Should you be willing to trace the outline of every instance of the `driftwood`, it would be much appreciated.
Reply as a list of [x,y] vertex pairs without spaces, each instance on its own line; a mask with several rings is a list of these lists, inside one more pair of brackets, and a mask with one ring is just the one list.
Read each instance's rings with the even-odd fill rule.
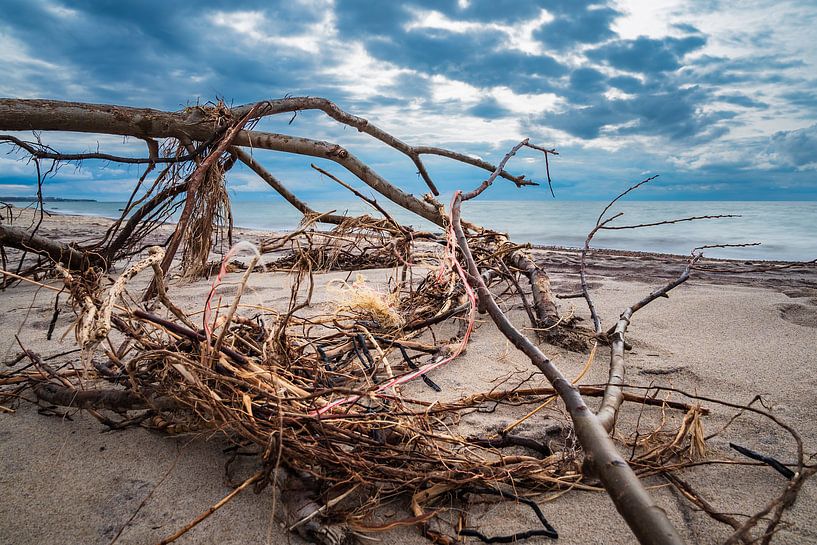
[[[523,147],[553,156],[556,152],[522,140],[496,165],[448,150],[409,144],[322,98],[294,97],[229,108],[223,103],[187,108],[179,112],[43,100],[0,99],[0,130],[67,131],[131,136],[145,140],[148,157],[118,157],[103,153],[62,154],[46,145],[7,135],[0,138],[36,162],[101,160],[147,165],[122,217],[96,245],[72,246],[0,224],[0,246],[35,252],[56,262],[78,314],[77,335],[84,367],[62,376],[36,355],[25,351],[34,369],[1,378],[0,384],[31,391],[33,402],[89,410],[108,426],[144,425],[164,430],[219,431],[238,445],[258,447],[261,470],[164,542],[170,543],[251,485],[299,489],[287,497],[289,528],[310,539],[336,545],[355,535],[411,524],[437,543],[453,543],[464,536],[484,536],[478,530],[446,527],[440,510],[470,493],[520,499],[518,492],[604,487],[641,544],[680,544],[682,539],[642,484],[640,476],[663,475],[698,507],[710,505],[673,473],[704,451],[700,420],[708,411],[695,403],[663,401],[625,391],[625,333],[634,313],[687,280],[702,255],[694,252],[681,276],[624,310],[614,328],[604,331],[587,287],[586,260],[593,236],[602,229],[634,228],[714,217],[695,217],[643,225],[614,225],[605,215],[615,202],[650,179],[623,192],[602,212],[581,253],[581,294],[590,309],[593,331],[560,316],[546,271],[535,262],[527,247],[462,219],[462,203],[479,196],[501,177],[521,187],[535,183],[507,172],[506,164]],[[294,273],[289,308],[253,318],[241,314],[240,299],[258,256],[247,265],[231,305],[214,309],[213,295],[231,263],[232,251],[212,269],[206,261],[219,226],[224,174],[240,160],[305,216],[299,230],[260,243],[258,253],[275,253],[273,267]],[[446,404],[403,398],[399,386],[420,376],[433,389],[428,373],[457,359],[466,349],[479,312],[487,313],[499,329],[546,377],[552,388],[483,393]],[[442,228],[444,233],[424,233],[397,223],[380,205],[325,169],[313,166],[369,204],[383,219],[323,214],[310,207],[256,160],[250,149],[292,153],[330,160],[343,167],[381,196]],[[404,192],[338,144],[251,129],[262,117],[314,109],[397,150],[412,161],[431,193],[421,198]],[[559,426],[575,431],[581,452],[566,444],[557,456],[538,440],[506,433],[491,437],[457,437],[448,428],[461,414],[486,402],[505,403],[519,399],[544,407],[556,394],[571,417]],[[522,334],[496,302],[507,292],[520,298],[540,341],[593,355],[599,343],[610,343],[610,380],[602,386],[576,386],[564,377],[533,340]],[[678,428],[656,430],[672,439],[642,447],[628,465],[611,436],[624,401],[685,413]],[[389,292],[374,290],[359,279],[340,285],[334,314],[307,317],[315,271],[360,269],[394,268]],[[169,298],[164,279],[181,247],[185,273],[218,270],[200,328]],[[485,170],[491,174],[473,192],[457,192],[448,210],[435,199],[438,189],[421,158],[438,155]],[[774,530],[807,475],[800,436],[771,416],[767,416],[793,434],[799,448],[798,476],[764,513],[741,525],[731,518],[718,519],[735,529],[734,540],[745,540],[760,518],[773,512],[768,528]],[[411,518],[381,522],[374,519],[379,497],[410,497]],[[152,248],[144,258],[146,235],[181,205],[181,216],[165,248]],[[120,297],[130,279],[142,269],[154,273],[142,307]],[[108,270],[118,259],[140,256],[110,287],[96,269]],[[127,350],[106,350],[107,364],[93,359],[102,342],[113,334],[126,339]],[[437,338],[438,326],[456,319],[459,325],[452,339]],[[588,408],[581,395],[602,396],[597,415]],[[159,163],[165,166],[146,189],[141,185]],[[546,533],[521,532],[513,538],[556,534],[545,520]],[[316,231],[318,222],[336,226],[328,233]],[[99,411],[121,414],[119,423]],[[502,452],[510,447],[534,454]],[[414,279],[418,264],[426,268]]]
[[[192,107],[179,112],[166,112],[148,109],[42,100],[0,99],[0,130],[69,131],[124,135],[142,138],[148,143],[149,158],[157,156],[155,138],[174,138],[183,146],[207,155],[184,182],[187,195],[176,232],[170,241],[162,269],[167,271],[186,230],[194,196],[200,179],[211,165],[227,150],[248,165],[287,200],[308,217],[315,212],[239,148],[246,147],[286,152],[328,159],[341,165],[385,198],[441,227],[448,221],[441,205],[430,196],[420,199],[402,191],[338,144],[287,135],[254,131],[242,127],[266,116],[309,109],[321,110],[334,119],[370,135],[410,157],[431,189],[435,187],[421,160],[421,155],[439,155],[492,172],[492,178],[505,178],[520,187],[537,183],[507,172],[502,164],[495,175],[496,167],[482,160],[440,148],[410,146],[362,118],[348,114],[331,102],[316,97],[292,97],[228,109],[220,104],[215,107]],[[546,273],[538,268],[520,248],[509,252],[507,264],[523,271],[531,282],[536,320],[533,327],[548,331],[548,338],[560,342],[559,318],[554,297],[550,291]],[[88,155],[62,155],[37,143],[26,143],[16,137],[0,135],[0,141],[4,140],[30,153],[38,150],[52,160],[85,160],[95,158]],[[106,253],[112,257],[120,254],[126,239],[121,235]],[[546,156],[557,152],[526,143],[521,144],[541,152]],[[574,335],[563,343],[570,348],[582,348],[583,341],[578,346]],[[340,223],[339,216],[318,216],[318,221]],[[104,160],[115,161],[121,159],[106,154]],[[198,148],[192,147],[191,141],[203,142]],[[121,158],[123,162],[132,162],[130,158]],[[123,233],[133,232],[126,228]]]
[[29,231],[13,227],[0,225],[0,246],[5,246],[35,253],[48,258],[56,263],[63,263],[67,267],[73,270],[82,271],[105,263],[101,256],[91,254],[66,244],[34,234]]
[[586,405],[578,391],[540,350],[512,324],[501,310],[480,275],[460,220],[462,202],[477,197],[490,186],[491,178],[478,188],[466,194],[460,191],[456,193],[451,207],[453,228],[459,245],[472,278],[475,279],[478,296],[499,329],[514,346],[528,356],[533,364],[541,370],[564,402],[571,417],[574,429],[587,455],[587,460],[601,480],[619,511],[630,526],[641,544],[681,544],[682,540],[662,509],[655,504],[633,471],[617,450],[601,421]]

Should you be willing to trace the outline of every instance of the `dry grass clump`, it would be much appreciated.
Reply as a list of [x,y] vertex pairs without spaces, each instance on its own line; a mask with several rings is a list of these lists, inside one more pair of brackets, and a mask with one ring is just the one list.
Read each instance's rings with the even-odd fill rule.
[[333,302],[336,316],[345,313],[351,313],[363,319],[373,320],[383,329],[401,328],[405,321],[398,311],[400,303],[399,297],[394,293],[383,292],[369,285],[364,275],[358,273],[351,284],[344,281],[334,281],[329,283],[327,287],[329,292],[338,298]]

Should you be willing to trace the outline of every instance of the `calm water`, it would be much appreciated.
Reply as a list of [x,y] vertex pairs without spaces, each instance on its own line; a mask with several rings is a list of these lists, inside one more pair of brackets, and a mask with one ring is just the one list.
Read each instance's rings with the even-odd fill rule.
[[[741,214],[740,218],[698,221],[643,229],[601,232],[594,239],[595,247],[686,254],[694,247],[706,244],[761,242],[762,246],[740,249],[717,249],[708,251],[708,256],[743,259],[806,260],[817,258],[817,202],[753,202],[716,201],[710,202],[675,201],[623,202],[614,209],[625,214],[616,223],[645,223],[690,216],[725,214]],[[514,241],[546,245],[580,247],[606,203],[593,201],[495,201],[479,200],[464,204],[463,217],[472,222],[508,233]],[[301,218],[300,214],[286,202],[234,202],[233,209],[236,225],[267,230],[288,230],[296,227]],[[66,202],[45,204],[48,209],[58,212],[116,217],[124,202]],[[358,203],[320,202],[310,202],[315,210],[360,213],[365,209]],[[431,225],[398,208],[386,206],[398,221],[430,229]]]

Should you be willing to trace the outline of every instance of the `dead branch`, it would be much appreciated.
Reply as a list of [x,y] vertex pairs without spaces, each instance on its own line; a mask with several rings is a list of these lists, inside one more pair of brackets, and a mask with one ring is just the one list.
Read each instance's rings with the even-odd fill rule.
[[[434,196],[438,196],[439,192],[430,177],[420,157],[424,154],[440,155],[493,172],[496,168],[488,163],[463,154],[459,154],[438,148],[410,146],[392,135],[375,126],[365,119],[348,113],[344,111],[331,101],[318,97],[292,97],[278,100],[265,101],[260,115],[274,115],[279,113],[292,112],[314,109],[321,110],[330,117],[341,123],[355,128],[377,139],[411,158],[417,167],[420,174]],[[524,179],[524,176],[513,176],[501,169],[499,175],[515,183],[518,187],[537,184]],[[252,104],[235,108],[235,114],[240,115],[252,108]],[[556,153],[552,149],[549,153]]]
[[[578,392],[543,353],[513,326],[498,306],[481,278],[460,223],[460,206],[465,196],[460,192],[456,192],[451,209],[452,224],[461,250],[481,301],[499,329],[514,346],[528,356],[533,364],[540,369],[564,402],[572,420],[575,432],[587,456],[587,460],[601,480],[618,510],[642,544],[657,544],[682,543],[680,536],[669,521],[664,511],[654,503],[631,468],[621,456],[599,420],[587,407]],[[470,193],[477,196],[480,191]]]
[[218,502],[211,506],[192,521],[173,534],[163,539],[158,543],[161,545],[166,545],[175,541],[189,531],[226,504],[242,491],[252,484],[260,480],[264,475],[265,471],[257,471]]
[[62,263],[71,270],[82,271],[94,266],[104,266],[104,261],[101,256],[89,253],[61,242],[34,234],[29,231],[9,226],[0,225],[0,246],[6,246],[25,251],[29,251],[48,258],[57,263]]
[[172,163],[179,163],[193,160],[201,150],[197,150],[192,153],[175,157],[159,157],[158,152],[158,143],[151,138],[146,139],[150,156],[145,158],[116,156],[109,154],[97,152],[79,153],[62,153],[40,143],[28,142],[11,135],[0,135],[0,142],[8,142],[27,152],[32,158],[71,162],[79,162],[87,160],[99,160],[127,164],[146,164],[150,165]]
[[[182,213],[163,259],[156,249],[115,280],[88,271],[88,264],[72,272],[60,267],[77,314],[77,340],[109,341],[108,363],[56,374],[30,355],[38,371],[17,370],[1,377],[0,387],[29,388],[41,403],[85,409],[107,423],[98,410],[140,414],[124,421],[163,430],[221,433],[236,445],[258,447],[261,470],[164,542],[176,539],[249,486],[271,483],[287,490],[288,528],[311,540],[337,545],[348,540],[351,528],[371,532],[411,524],[439,543],[453,543],[463,535],[483,536],[478,531],[447,524],[441,514],[452,508],[467,508],[466,494],[496,494],[519,500],[537,491],[599,490],[598,478],[640,543],[680,543],[680,537],[636,476],[665,475],[695,505],[713,512],[706,500],[673,474],[706,449],[700,418],[709,411],[691,403],[624,391],[624,336],[633,313],[687,280],[701,255],[694,253],[682,275],[625,310],[606,336],[588,290],[585,261],[594,234],[608,228],[628,229],[724,216],[703,216],[615,227],[606,215],[614,203],[650,178],[620,194],[602,212],[581,253],[582,294],[591,309],[595,332],[585,331],[559,313],[546,271],[536,263],[527,247],[512,243],[507,236],[462,221],[461,203],[484,193],[500,176],[520,186],[534,184],[504,170],[510,159],[525,146],[543,153],[550,184],[548,156],[557,152],[522,141],[496,165],[440,148],[410,145],[322,98],[296,97],[229,108],[222,103],[175,112],[65,102],[0,99],[0,130],[63,130],[127,135],[145,139],[150,157],[129,159],[100,153],[61,154],[44,144],[0,137],[37,160],[72,161],[96,159],[147,164],[120,219],[95,246],[44,245],[29,232],[23,247],[49,258],[91,259],[99,247],[106,266],[145,250],[144,237],[184,201]],[[224,191],[224,175],[238,159],[305,216],[298,230],[261,242],[260,252],[273,252],[271,268],[292,272],[291,294],[286,309],[254,308],[251,316],[239,302],[258,258],[251,259],[230,304],[214,297],[234,254],[227,252],[204,305],[201,325],[170,299],[163,279],[181,246],[185,273],[205,265],[219,226],[229,225],[229,202]],[[489,177],[467,195],[457,191],[449,214],[430,194],[421,199],[403,191],[338,144],[252,129],[263,116],[317,109],[401,152],[411,160],[434,195],[438,191],[420,156],[439,155],[489,171]],[[477,322],[477,309],[488,313],[498,328],[546,376],[551,388],[523,388],[500,388],[449,402],[408,399],[401,390],[402,384],[421,377],[438,392],[440,388],[428,375],[464,354]],[[321,157],[343,166],[378,194],[445,229],[445,234],[423,233],[397,223],[380,204],[324,169],[314,167],[375,208],[385,219],[316,213],[242,147]],[[513,326],[498,304],[519,297],[541,339],[580,352],[594,345],[584,371],[594,359],[596,341],[612,337],[610,380],[601,386],[572,385],[536,345]],[[540,410],[550,410],[557,430],[573,429],[583,451],[585,464],[571,439],[549,443],[519,435],[459,436],[454,425],[467,412],[529,403],[538,405],[516,424]],[[625,463],[610,434],[623,401],[685,412],[678,427],[663,420],[647,441],[633,440],[632,466]],[[309,307],[316,272],[394,267],[388,287],[383,289],[351,276],[335,285],[329,311]],[[771,513],[766,535],[772,534],[807,476],[801,440],[794,434],[799,449],[798,470],[785,492],[740,527],[729,517],[718,519],[735,529],[733,540],[745,541],[758,522]],[[144,307],[123,296],[125,283],[143,268],[151,270],[158,299]],[[378,521],[378,508],[384,498],[411,498],[412,517]],[[588,409],[581,395],[603,397],[597,416]],[[557,534],[545,520],[548,533],[525,531],[501,539]],[[557,396],[563,401],[570,418],[547,407]],[[167,165],[151,183],[146,177],[159,162]],[[516,275],[527,277],[531,304]],[[336,225],[330,232],[316,231],[318,222]],[[108,334],[127,341],[117,350]],[[16,229],[0,226],[2,237]]]
[[[213,124],[209,109],[202,107],[188,108],[179,113],[140,108],[46,100],[0,99],[0,130],[21,130],[87,132],[151,138],[173,138],[183,141],[210,141],[219,126]],[[420,200],[395,187],[344,148],[336,144],[301,137],[239,129],[231,143],[237,146],[266,149],[327,159],[339,163],[365,183],[397,204],[441,226],[442,219],[436,206]],[[295,97],[258,103],[254,116],[247,116],[250,106],[236,109],[233,118],[237,120],[245,117],[249,120],[283,111],[295,111],[318,105],[320,99]],[[420,155],[435,153],[494,172],[495,167],[465,155],[453,153],[443,154],[436,148],[421,148],[408,154],[413,160]],[[399,140],[370,125],[367,121],[357,118],[361,127],[368,127],[365,131],[401,151],[409,150]],[[500,175],[519,185],[532,185],[528,181],[501,171]]]
[[668,297],[669,291],[689,280],[691,269],[702,256],[701,254],[695,254],[689,261],[686,267],[678,278],[660,288],[655,290],[638,302],[624,310],[609,336],[611,337],[611,359],[608,382],[602,402],[597,412],[598,419],[608,432],[614,428],[618,411],[624,399],[622,387],[624,383],[626,369],[624,361],[625,340],[624,336],[634,313],[659,297]]
[[116,238],[109,243],[105,250],[107,263],[112,263],[127,256],[129,247],[133,245],[134,240],[141,240],[145,236],[135,237],[134,233],[145,220],[156,213],[157,209],[172,201],[178,196],[187,191],[189,182],[184,182],[166,188],[141,205],[128,219],[124,226],[116,233]]
[[255,160],[252,155],[237,147],[233,147],[230,152],[235,154],[239,160],[250,168],[288,202],[306,217],[310,217],[319,216],[319,221],[323,223],[336,224],[342,223],[346,218],[335,214],[320,214],[314,210],[296,196],[280,181]]
[[144,396],[125,390],[114,389],[96,390],[79,390],[50,382],[34,386],[33,390],[38,399],[48,404],[79,409],[101,409],[119,412],[154,409],[165,411],[172,410],[176,407],[172,399],[157,397],[147,400]]

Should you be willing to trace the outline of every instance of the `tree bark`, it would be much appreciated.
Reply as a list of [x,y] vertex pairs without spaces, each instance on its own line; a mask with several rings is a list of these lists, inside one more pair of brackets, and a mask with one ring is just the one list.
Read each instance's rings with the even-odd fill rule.
[[546,272],[535,264],[531,258],[522,251],[517,251],[510,255],[510,262],[525,274],[530,283],[532,294],[534,311],[538,322],[537,327],[548,328],[553,326],[560,320],[554,297],[550,285],[550,281]]
[[12,227],[0,225],[0,246],[9,246],[24,251],[29,251],[50,258],[53,262],[63,263],[68,269],[82,271],[94,266],[105,266],[104,260],[101,256],[84,252],[78,249],[52,239],[33,234],[27,231]]
[[[26,130],[49,131],[53,130],[123,135],[144,138],[162,138],[169,137],[185,140],[205,141],[212,138],[217,129],[201,108],[189,108],[177,113],[141,108],[44,100],[0,99],[0,130]],[[281,134],[242,130],[235,135],[232,144],[241,146],[293,153],[331,160],[343,166],[372,188],[397,204],[442,227],[443,219],[436,207],[397,188],[340,145],[328,142]]]
[[145,398],[130,391],[114,389],[96,390],[81,390],[46,382],[35,387],[34,392],[38,399],[53,405],[83,409],[101,409],[121,412],[122,411],[154,409],[161,410],[172,410],[178,408],[172,399],[163,397],[155,397],[148,402]]
[[[176,138],[183,142],[211,140],[219,129],[207,114],[208,110],[200,107],[190,108],[177,112],[119,106],[43,100],[0,99],[0,130],[51,130],[126,135],[142,138]],[[343,147],[335,143],[282,134],[245,130],[238,130],[231,142],[233,146],[257,148],[309,156],[329,160],[339,164],[389,200],[440,227],[445,228],[447,220],[441,212],[440,205],[431,199],[422,200],[399,189]],[[510,176],[504,169],[504,163],[497,167],[465,155],[430,147],[411,147],[361,118],[348,114],[329,101],[311,97],[295,97],[239,107],[232,110],[234,119],[248,116],[254,106],[257,110],[250,119],[304,109],[320,109],[338,121],[367,133],[411,157],[416,162],[420,154],[436,154],[492,171],[492,178],[503,177],[512,181],[518,186],[532,184],[521,177]],[[545,274],[518,251],[509,258],[519,263],[531,280],[537,318],[548,328],[560,318]],[[290,192],[279,192],[300,211],[309,208]],[[260,175],[260,165],[247,164],[276,190],[283,184],[273,184],[271,175]],[[175,251],[168,251],[167,255],[170,260]]]

